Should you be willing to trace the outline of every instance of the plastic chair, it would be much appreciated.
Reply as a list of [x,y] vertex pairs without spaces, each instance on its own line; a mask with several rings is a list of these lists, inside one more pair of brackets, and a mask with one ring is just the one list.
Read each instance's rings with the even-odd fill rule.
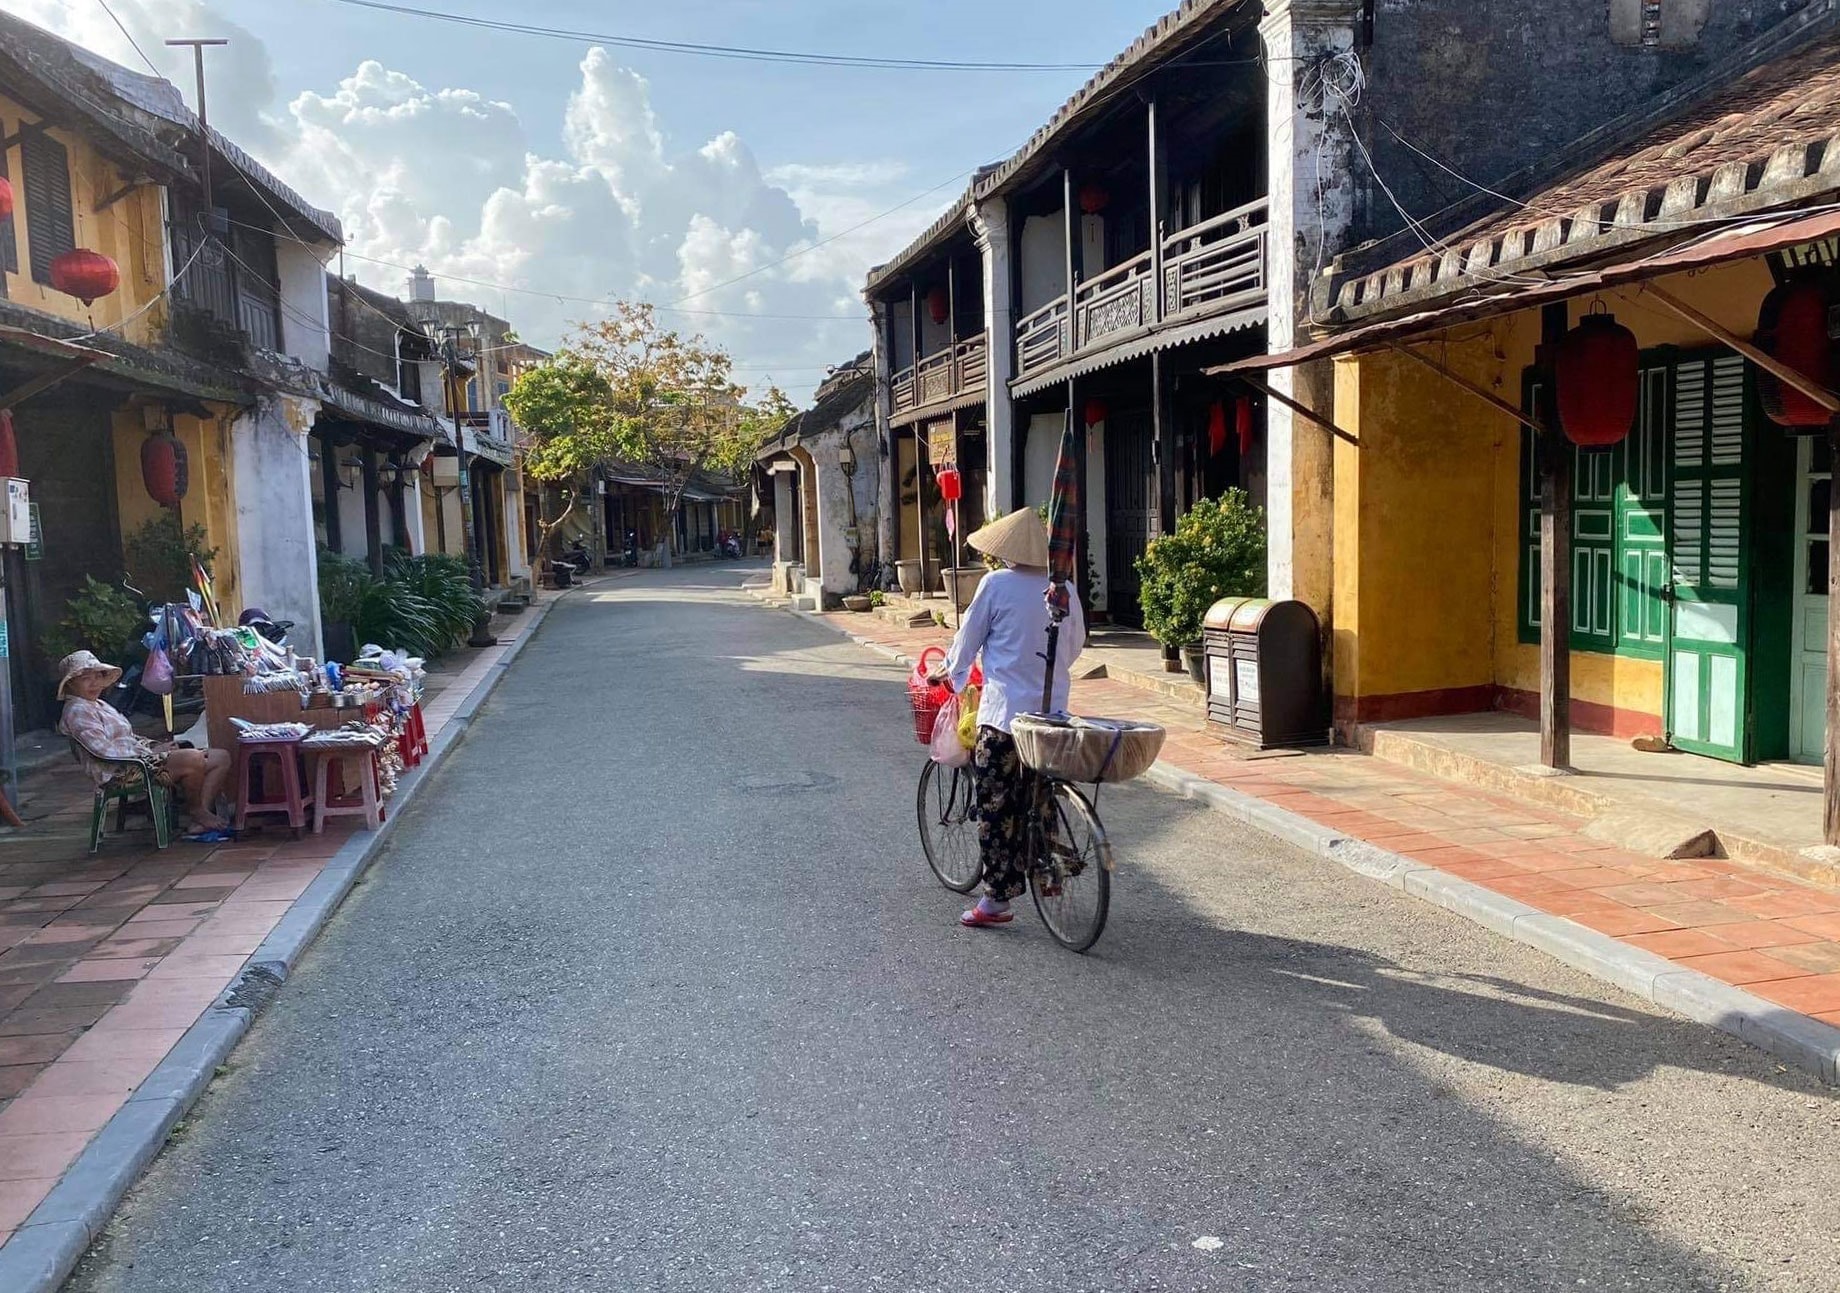
[[[334,748],[318,750],[314,775],[313,814],[313,834],[322,834],[326,818],[341,816],[363,816],[370,830],[379,830],[384,818],[376,751],[369,747]],[[342,793],[336,796],[329,789],[329,771],[335,764],[339,766]]]
[[114,777],[95,788],[91,818],[89,852],[97,853],[105,832],[107,813],[112,805],[116,811],[115,833],[125,832],[130,811],[147,813],[154,830],[156,848],[165,849],[171,842],[174,827],[173,818],[175,806],[170,789],[157,779],[154,762],[150,760],[109,758],[96,755],[74,738],[68,738],[73,758],[81,765],[90,761],[115,771]]

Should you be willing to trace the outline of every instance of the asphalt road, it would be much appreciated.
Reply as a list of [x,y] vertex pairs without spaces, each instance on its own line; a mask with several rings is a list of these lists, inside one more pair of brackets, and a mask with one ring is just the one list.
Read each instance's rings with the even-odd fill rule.
[[72,1280],[85,1293],[491,1290],[1613,1290],[1840,1288],[1839,1102],[1760,1052],[1647,1007],[1520,946],[1149,788],[1108,789],[1101,806],[1122,855],[1110,928],[1087,958],[1058,950],[1030,913],[1006,931],[964,931],[918,854],[911,807],[918,764],[896,666],[736,593],[738,569],[703,568],[604,585],[557,608],[374,868]]

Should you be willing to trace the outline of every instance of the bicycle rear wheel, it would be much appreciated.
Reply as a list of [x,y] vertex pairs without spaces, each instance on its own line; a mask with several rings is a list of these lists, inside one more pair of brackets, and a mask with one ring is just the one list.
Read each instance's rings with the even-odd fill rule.
[[1089,800],[1071,784],[1057,781],[1052,790],[1052,812],[1048,826],[1038,838],[1039,849],[1029,878],[1031,895],[1038,913],[1052,936],[1070,950],[1083,953],[1094,945],[1104,930],[1109,908],[1111,852],[1104,828]]
[[981,873],[981,855],[979,845],[973,774],[970,768],[948,768],[928,759],[920,778],[917,796],[917,815],[921,842],[929,865],[941,883],[954,892],[967,893],[977,886]]

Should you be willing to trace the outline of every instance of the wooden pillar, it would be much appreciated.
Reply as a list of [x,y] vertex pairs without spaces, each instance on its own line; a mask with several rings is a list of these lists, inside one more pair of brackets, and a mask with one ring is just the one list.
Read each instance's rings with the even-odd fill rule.
[[[1827,683],[1824,755],[1824,841],[1831,846],[1840,846],[1840,489],[1830,488],[1827,655]],[[1840,462],[1840,420],[1830,426],[1829,435],[1836,462]]]
[[1172,378],[1164,352],[1157,351],[1152,354],[1152,398],[1153,456],[1156,471],[1157,531],[1160,535],[1173,533],[1177,520],[1175,437]]
[[1074,214],[1075,204],[1074,179],[1071,169],[1063,167],[1063,203],[1065,247],[1065,274],[1067,301],[1067,345],[1063,358],[1069,357],[1079,348],[1080,342],[1076,304],[1076,295],[1078,280],[1078,225]]
[[326,546],[334,553],[342,552],[342,537],[339,494],[340,484],[337,460],[337,446],[330,432],[319,435],[320,445],[320,461],[326,535]]
[[1569,327],[1569,308],[1564,303],[1543,307],[1540,363],[1544,369],[1537,417],[1544,428],[1538,441],[1541,472],[1541,630],[1540,635],[1541,691],[1539,702],[1542,765],[1554,770],[1570,768],[1570,669],[1572,484],[1573,449],[1559,427],[1556,385],[1552,368],[1553,350]]
[[[1013,355],[1016,344],[1015,320],[1022,318],[1025,308],[1023,290],[1022,221],[1015,215],[1020,202],[1010,201],[1004,204],[1004,219],[1007,224],[1008,265],[1012,308],[1009,330],[1004,334],[998,335],[996,318],[986,320],[990,329],[989,344],[993,348],[1000,345],[1010,348]],[[1012,412],[1011,460],[1012,464],[1009,510],[1015,510],[1031,504],[1027,496],[1026,466],[1029,425],[1024,408],[1007,389],[993,391],[993,397],[1009,401]]]
[[380,487],[377,457],[374,449],[367,445],[361,449],[361,487],[363,491],[367,559],[373,574],[381,576],[383,572],[383,560],[379,493]]
[[387,490],[394,537],[398,546],[410,555],[414,555],[408,523],[405,490],[405,473],[411,470],[403,462],[399,456],[392,455],[390,462],[392,469],[392,478]]
[[1078,539],[1075,560],[1075,586],[1078,591],[1084,611],[1090,616],[1091,604],[1089,515],[1090,511],[1087,451],[1088,433],[1079,399],[1079,381],[1071,377],[1067,382],[1068,424],[1073,430],[1077,489],[1079,506],[1076,518]]
[[1149,226],[1151,242],[1151,273],[1152,277],[1151,318],[1154,323],[1160,323],[1164,315],[1164,230],[1163,225],[1166,185],[1165,167],[1160,137],[1157,99],[1152,94],[1147,103],[1148,169],[1149,179]]

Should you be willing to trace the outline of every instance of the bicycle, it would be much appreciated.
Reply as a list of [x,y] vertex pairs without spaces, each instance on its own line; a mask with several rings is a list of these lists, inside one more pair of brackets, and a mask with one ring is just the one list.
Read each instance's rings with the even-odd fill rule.
[[[1103,932],[1109,909],[1110,875],[1115,859],[1096,806],[1071,782],[1038,771],[1029,774],[1047,811],[1032,814],[1025,842],[1025,867],[1033,905],[1052,937],[1070,950],[1082,954],[1095,944]],[[922,846],[930,868],[943,885],[955,893],[970,893],[982,875],[973,767],[949,768],[928,758],[919,778],[916,807]]]

